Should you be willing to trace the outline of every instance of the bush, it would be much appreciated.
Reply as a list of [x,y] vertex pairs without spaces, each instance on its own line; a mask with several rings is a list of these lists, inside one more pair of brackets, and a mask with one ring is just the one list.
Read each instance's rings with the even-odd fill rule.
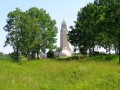
[[0,60],[12,60],[10,56],[10,55],[5,54],[1,53],[0,54]]
[[9,54],[10,58],[15,61],[19,61],[20,59],[20,57],[15,54],[17,53],[13,52]]
[[87,58],[87,56],[85,55],[74,55],[76,56],[72,56],[71,59],[74,60],[81,60]]
[[117,56],[115,55],[106,55],[102,54],[104,55],[101,54],[94,56],[89,59],[95,60],[99,60],[108,61],[112,60]]
[[74,55],[70,57],[60,57],[59,60],[80,60],[84,59],[88,57],[87,55]]
[[54,58],[54,52],[52,51],[48,51],[47,56],[47,58]]

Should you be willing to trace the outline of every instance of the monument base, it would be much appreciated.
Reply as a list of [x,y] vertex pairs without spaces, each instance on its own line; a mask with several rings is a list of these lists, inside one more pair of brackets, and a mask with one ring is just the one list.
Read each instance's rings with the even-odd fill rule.
[[59,55],[60,56],[71,56],[71,53],[67,50],[62,50]]

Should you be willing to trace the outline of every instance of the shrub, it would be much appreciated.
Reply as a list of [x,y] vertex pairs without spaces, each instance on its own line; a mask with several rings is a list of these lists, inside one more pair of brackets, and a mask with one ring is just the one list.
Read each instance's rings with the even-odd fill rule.
[[108,61],[112,60],[117,56],[115,55],[104,55],[101,54],[94,56],[89,59],[95,60],[99,60]]
[[19,58],[20,54],[18,57],[15,52],[13,52],[9,54],[10,58],[15,61],[19,61],[20,60],[20,56]]
[[54,52],[52,51],[48,51],[47,56],[47,58],[54,58]]
[[1,53],[0,54],[0,60],[12,60],[10,56],[10,55],[5,54]]

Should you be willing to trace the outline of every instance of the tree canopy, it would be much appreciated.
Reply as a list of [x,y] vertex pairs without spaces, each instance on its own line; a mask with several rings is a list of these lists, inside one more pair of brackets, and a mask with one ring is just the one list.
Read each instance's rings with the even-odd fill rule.
[[78,46],[81,52],[82,50],[84,51],[88,49],[89,49],[89,53],[91,57],[91,54],[94,54],[94,49],[95,45],[98,45],[110,50],[110,48],[114,48],[114,49],[119,51],[119,61],[120,59],[120,1],[118,0],[95,0],[94,3],[90,3],[88,4],[84,7],[78,11],[77,17],[77,21],[75,21],[75,26],[71,26],[71,30],[68,34],[70,43],[75,46]]
[[30,53],[33,58],[34,58],[36,53],[38,58],[39,53],[41,52],[45,52],[46,48],[47,49],[51,50],[55,48],[54,42],[55,44],[56,42],[56,36],[57,32],[56,21],[51,19],[50,15],[48,13],[47,14],[45,10],[34,7],[24,12],[18,8],[15,9],[17,10],[12,11],[9,13],[8,14],[7,24],[5,25],[4,30],[8,33],[6,37],[5,47],[6,46],[9,44],[13,47],[14,51],[18,57],[19,52],[28,56],[28,59],[30,59]]

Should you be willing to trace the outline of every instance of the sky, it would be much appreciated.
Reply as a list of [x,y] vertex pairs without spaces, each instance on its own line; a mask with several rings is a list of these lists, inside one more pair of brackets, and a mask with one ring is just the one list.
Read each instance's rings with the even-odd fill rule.
[[6,39],[7,32],[5,32],[3,28],[7,23],[6,24],[7,15],[9,12],[14,11],[17,7],[21,9],[23,11],[25,11],[32,7],[43,8],[48,13],[51,17],[51,18],[56,20],[56,26],[58,27],[57,42],[56,44],[59,48],[60,44],[60,33],[61,25],[63,18],[66,21],[68,30],[69,30],[69,26],[74,26],[74,21],[76,21],[77,17],[77,12],[81,10],[80,9],[86,5],[88,4],[86,3],[91,3],[95,1],[93,0],[1,0],[0,7],[0,52],[4,52],[2,53],[7,54],[13,52],[13,50],[11,46],[3,47]]

